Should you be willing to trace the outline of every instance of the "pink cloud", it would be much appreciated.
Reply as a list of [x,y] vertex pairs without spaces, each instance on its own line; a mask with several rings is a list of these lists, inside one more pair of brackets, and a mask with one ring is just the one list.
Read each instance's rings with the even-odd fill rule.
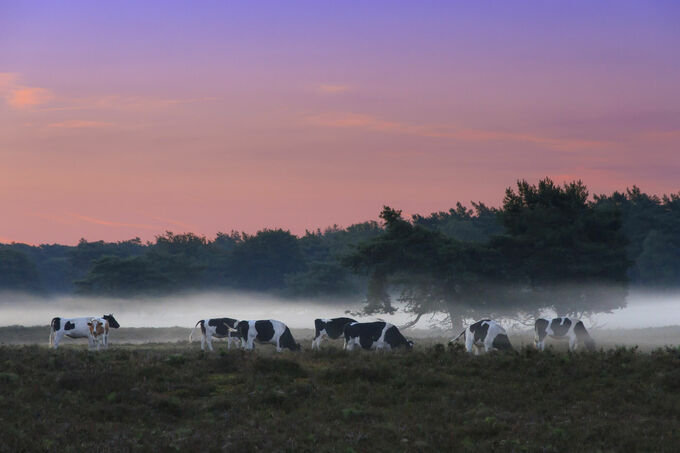
[[345,128],[357,128],[371,131],[412,135],[430,138],[441,138],[469,142],[490,142],[494,141],[531,143],[565,151],[586,148],[599,148],[610,147],[615,144],[608,141],[596,140],[568,139],[549,137],[529,133],[517,132],[505,132],[476,129],[468,129],[445,125],[417,125],[383,120],[369,115],[350,113],[327,113],[308,117],[307,120],[312,124],[319,126]]
[[83,120],[72,120],[56,123],[51,123],[46,127],[57,128],[76,128],[74,129],[83,128],[98,128],[107,127],[113,125],[113,123],[97,121]]
[[350,88],[348,85],[332,84],[323,84],[319,85],[319,91],[320,91],[324,93],[330,93],[330,94],[346,92],[350,90]]
[[126,223],[113,221],[109,221],[82,215],[71,213],[69,215],[75,218],[85,222],[100,225],[115,227],[130,227],[143,229],[150,230],[160,230],[160,227],[146,224]]
[[16,108],[23,108],[43,104],[51,100],[53,97],[52,93],[47,89],[38,87],[20,87],[11,90],[8,99],[8,104]]

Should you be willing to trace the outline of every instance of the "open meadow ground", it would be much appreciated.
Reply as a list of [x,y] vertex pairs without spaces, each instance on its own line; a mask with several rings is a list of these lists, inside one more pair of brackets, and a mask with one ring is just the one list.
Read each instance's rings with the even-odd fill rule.
[[226,349],[223,342],[214,354],[201,353],[196,343],[114,344],[108,351],[89,353],[82,343],[64,341],[64,347],[54,352],[43,345],[0,345],[0,451],[9,451],[309,451],[372,452],[385,451],[677,451],[680,440],[680,349],[669,347],[642,353],[639,349],[618,347],[593,353],[568,353],[561,350],[539,353],[528,347],[513,353],[471,357],[460,346],[450,347],[431,339],[409,352],[377,353],[341,351],[337,342],[325,345],[321,352],[275,353],[270,346],[261,346],[253,353]]

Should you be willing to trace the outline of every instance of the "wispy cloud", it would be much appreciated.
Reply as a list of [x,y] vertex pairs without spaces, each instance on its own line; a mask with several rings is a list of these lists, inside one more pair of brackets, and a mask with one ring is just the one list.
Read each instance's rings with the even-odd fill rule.
[[350,90],[350,88],[348,85],[336,84],[320,84],[317,89],[323,93],[330,93],[330,94],[346,92]]
[[155,220],[177,226],[181,228],[183,228],[187,231],[196,231],[200,230],[200,229],[197,225],[185,223],[180,221],[167,218],[159,217],[151,217]]
[[420,125],[407,124],[402,122],[388,121],[370,115],[351,113],[328,113],[311,116],[307,118],[308,122],[314,125],[320,126],[342,128],[354,128],[387,133],[411,135],[430,138],[438,138],[469,142],[489,142],[493,141],[506,142],[520,142],[546,146],[550,148],[568,151],[578,149],[611,147],[615,143],[608,141],[549,137],[535,134],[520,132],[506,132],[464,128],[448,125],[434,125],[430,124]]
[[85,120],[71,120],[62,122],[48,124],[47,127],[56,128],[78,129],[85,128],[83,129],[110,127],[114,123],[97,121]]
[[5,99],[9,106],[20,109],[44,104],[52,100],[54,96],[51,91],[45,88],[24,85],[19,83],[20,77],[18,73],[12,73],[4,72],[0,74],[0,93]]
[[128,227],[144,229],[151,230],[160,230],[160,227],[146,224],[128,223],[112,221],[105,220],[73,213],[67,214],[72,217],[80,220],[84,222],[94,224],[113,227]]
[[650,131],[643,134],[641,136],[642,139],[656,141],[675,141],[680,140],[680,130],[670,130],[668,131]]

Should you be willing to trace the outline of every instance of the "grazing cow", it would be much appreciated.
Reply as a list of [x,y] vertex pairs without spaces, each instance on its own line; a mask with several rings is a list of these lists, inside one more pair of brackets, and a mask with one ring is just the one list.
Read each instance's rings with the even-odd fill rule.
[[109,324],[107,320],[103,318],[92,318],[87,324],[89,328],[93,344],[96,346],[96,350],[99,351],[101,344],[106,348],[108,347],[107,340],[109,329]]
[[465,335],[465,342],[467,353],[473,353],[473,346],[475,355],[478,355],[482,346],[487,353],[493,350],[512,350],[507,334],[504,328],[498,323],[489,319],[483,319],[472,324],[460,333],[457,337],[450,341],[451,344],[458,340],[461,336]]
[[366,350],[374,349],[379,350],[385,349],[389,350],[403,346],[407,349],[413,348],[413,342],[405,338],[399,331],[397,327],[392,324],[380,321],[378,322],[358,323],[358,322],[347,324],[344,329],[345,345],[345,349],[352,351],[357,344]]
[[586,330],[582,321],[565,317],[559,318],[555,318],[550,321],[543,319],[536,320],[535,325],[535,335],[534,342],[537,349],[543,351],[545,347],[545,339],[549,336],[552,338],[562,340],[569,339],[569,351],[575,350],[579,343],[583,344],[586,348],[591,351],[595,350],[595,343]]
[[231,318],[210,318],[198,321],[192,330],[189,337],[189,342],[193,341],[193,335],[196,328],[200,325],[201,333],[201,349],[205,350],[206,343],[210,352],[213,351],[212,341],[212,337],[219,338],[227,338],[229,350],[231,346],[232,340],[240,341],[241,336],[236,329],[238,322],[238,320]]
[[259,343],[267,343],[274,344],[279,352],[284,348],[294,351],[301,349],[300,344],[295,342],[290,330],[284,323],[276,320],[250,320],[248,321],[241,321],[237,324],[237,328],[242,338],[242,344],[244,349],[253,350],[255,339]]
[[[57,349],[61,339],[65,336],[72,338],[87,338],[90,350],[95,346],[93,337],[88,324],[92,319],[102,319],[108,322],[110,328],[119,328],[120,326],[112,314],[104,315],[100,318],[92,317],[64,318],[58,317],[53,318],[50,325],[49,346]],[[106,348],[108,345],[108,332],[105,337],[101,337]]]
[[321,341],[326,337],[332,339],[337,339],[343,336],[345,326],[348,324],[358,322],[353,319],[345,317],[338,317],[340,318],[324,319],[315,319],[314,323],[315,325],[315,336],[312,342],[312,349],[320,349]]

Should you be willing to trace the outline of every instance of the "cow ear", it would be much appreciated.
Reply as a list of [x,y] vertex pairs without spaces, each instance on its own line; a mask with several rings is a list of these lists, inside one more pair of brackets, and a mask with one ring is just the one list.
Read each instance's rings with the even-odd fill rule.
[[92,326],[92,322],[87,322],[88,327],[89,326]]

